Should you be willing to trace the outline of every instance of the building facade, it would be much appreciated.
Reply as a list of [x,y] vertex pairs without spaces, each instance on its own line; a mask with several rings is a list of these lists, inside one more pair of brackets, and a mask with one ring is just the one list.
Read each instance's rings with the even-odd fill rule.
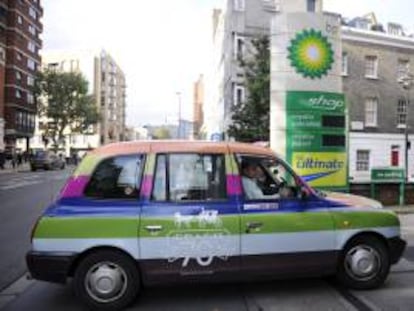
[[125,74],[110,54],[109,54],[104,51],[96,58],[96,74],[95,78],[96,88],[96,94],[100,97],[97,102],[99,103],[102,118],[100,126],[100,144],[106,144],[125,140],[124,134],[126,115],[125,117],[126,107],[126,85]]
[[[390,23],[385,27],[378,23],[374,15],[369,15],[349,20],[344,20],[341,28],[342,56],[342,72],[343,92],[348,102],[349,114],[349,168],[350,182],[359,183],[370,181],[370,172],[373,167],[392,166],[407,169],[409,180],[414,182],[414,147],[412,147],[414,138],[414,107],[408,103],[414,101],[414,86],[408,90],[404,90],[398,81],[410,71],[410,66],[414,61],[414,38],[405,34],[398,24]],[[322,10],[322,1],[312,1],[226,0],[221,9],[216,9],[213,14],[214,71],[208,82],[215,85],[211,90],[214,95],[208,101],[208,114],[214,116],[206,120],[209,131],[207,138],[218,133],[223,136],[231,122],[231,107],[244,101],[246,94],[243,83],[243,74],[237,58],[248,57],[251,52],[249,41],[252,37],[269,34],[272,16],[285,9],[282,4],[298,7],[302,4],[300,11],[306,11],[312,4],[314,9]]]
[[278,9],[278,5],[273,1],[247,0],[231,0],[227,1],[223,1],[222,8],[214,10],[213,15],[213,40],[214,58],[212,67],[213,71],[209,80],[218,88],[209,90],[212,94],[209,100],[209,107],[205,107],[211,111],[205,112],[212,117],[207,118],[208,137],[218,135],[226,136],[225,132],[231,121],[231,116],[232,106],[244,101],[246,92],[244,84],[243,71],[240,65],[240,60],[251,55],[251,39],[261,35],[269,35],[271,18]]
[[[43,28],[40,20],[43,14],[43,10],[39,0],[23,0],[19,1],[9,0],[10,1],[2,0],[0,3],[0,29],[1,33],[0,42],[0,87],[2,90],[0,93],[0,149],[1,147],[4,133],[4,143],[7,148],[14,149],[17,139],[25,139],[27,149],[29,145],[29,140],[33,135],[35,126],[36,104],[31,88],[34,84],[34,77],[37,71],[40,67],[41,60],[39,52],[42,47],[42,41],[40,38]],[[4,121],[1,119],[4,115]]]
[[[65,143],[61,146],[66,156],[95,148],[103,144],[125,140],[125,118],[126,96],[126,88],[125,77],[122,71],[111,56],[107,52],[103,51],[98,52],[92,51],[49,51],[42,54],[43,66],[57,70],[68,72],[77,72],[81,73],[89,83],[89,88],[88,93],[94,96],[95,102],[101,117],[100,121],[96,126],[92,126],[87,133],[83,134],[77,133],[72,133],[68,128],[65,133]],[[43,118],[36,121],[36,129],[35,134],[31,141],[32,148],[37,149],[44,149],[45,147],[42,126],[48,121]]]
[[194,138],[201,139],[203,135],[203,131],[202,127],[204,122],[204,115],[203,111],[204,99],[204,78],[202,74],[194,84],[193,113],[193,125],[194,127],[193,132]]
[[350,142],[349,146],[350,168],[350,178],[352,182],[365,182],[370,181],[370,172],[373,167],[398,167],[403,168],[407,165],[408,180],[414,181],[414,148],[409,148],[414,140],[413,130],[414,126],[414,108],[410,104],[414,99],[414,87],[406,89],[402,87],[401,82],[410,72],[410,65],[414,64],[414,39],[391,31],[394,27],[387,27],[387,32],[381,27],[376,27],[381,30],[374,31],[366,29],[365,24],[360,23],[359,27],[355,26],[351,27],[347,26],[342,27],[342,44],[343,48],[342,71],[344,91],[349,107]]

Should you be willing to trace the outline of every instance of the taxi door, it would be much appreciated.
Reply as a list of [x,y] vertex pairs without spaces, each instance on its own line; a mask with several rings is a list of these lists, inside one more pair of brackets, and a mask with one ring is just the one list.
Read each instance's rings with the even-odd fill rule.
[[229,186],[227,173],[231,168],[226,164],[228,156],[224,153],[208,154],[193,152],[185,153],[162,153],[150,155],[146,170],[142,195],[144,199],[140,217],[139,241],[141,268],[145,282],[152,283],[178,280],[184,278],[226,278],[240,269],[240,241],[239,228],[240,222],[238,204],[228,193],[233,189]]
[[[335,234],[332,218],[328,211],[321,206],[322,202],[316,198],[301,199],[299,193],[299,186],[293,172],[282,162],[277,162],[276,158],[253,155],[237,155],[237,168],[241,175],[241,186],[243,190],[240,198],[241,220],[241,252],[242,270],[253,275],[262,276],[305,275],[324,272],[329,273],[334,271],[336,265]],[[253,161],[258,170],[255,181],[263,194],[261,197],[248,197],[247,193],[255,193],[245,188],[253,185],[243,181],[243,161]]]

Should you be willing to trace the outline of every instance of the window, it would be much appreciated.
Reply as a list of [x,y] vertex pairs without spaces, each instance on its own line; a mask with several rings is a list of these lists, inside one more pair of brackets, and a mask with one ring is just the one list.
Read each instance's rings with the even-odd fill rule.
[[37,17],[37,16],[36,12],[33,7],[30,6],[29,9],[29,15],[34,19],[38,18]]
[[36,65],[34,61],[33,60],[29,58],[27,61],[27,67],[32,70],[35,70],[36,69]]
[[239,11],[244,11],[245,9],[245,0],[233,0],[234,2],[234,10]]
[[32,86],[34,86],[34,80],[33,76],[29,75],[27,77],[27,85]]
[[366,56],[365,59],[365,77],[370,78],[377,78],[378,76],[378,58],[375,56]]
[[378,102],[377,98],[367,98],[365,102],[365,126],[370,127],[376,127],[377,125],[377,110]]
[[36,30],[34,26],[29,24],[28,27],[29,32],[33,35],[35,36],[36,34]]
[[34,98],[33,94],[29,93],[27,93],[27,102],[30,104],[34,104]]
[[152,197],[153,200],[164,201],[162,200],[173,201],[190,201],[221,200],[226,199],[226,186],[225,163],[223,155],[187,154],[173,154],[169,155],[158,155]]
[[106,199],[110,198],[115,199],[137,199],[139,192],[139,187],[144,166],[144,157],[141,155],[128,155],[126,156],[119,156],[103,160],[98,166],[93,174],[89,183],[86,188],[85,193],[86,196],[98,199]]
[[237,155],[237,160],[239,164],[239,169],[242,176],[242,183],[245,199],[250,200],[270,200],[274,201],[275,199],[293,197],[297,197],[299,181],[290,168],[284,163],[274,158],[268,157],[261,157],[246,155]]
[[22,76],[20,72],[18,71],[14,72],[16,73],[16,78],[17,80],[21,80]]
[[22,126],[23,120],[23,113],[21,111],[17,111],[15,115],[15,121],[16,123],[19,127]]
[[30,52],[34,53],[36,52],[36,48],[34,42],[30,41],[28,41],[28,43],[27,47]]
[[399,79],[403,78],[407,76],[409,72],[409,61],[407,60],[398,60],[397,73],[397,79]]
[[16,52],[16,57],[18,61],[21,61],[22,59],[22,54],[20,52]]
[[316,8],[316,0],[307,0],[307,11],[310,12],[315,12]]
[[244,52],[244,47],[245,45],[244,38],[239,35],[235,34],[234,39],[234,56],[237,61],[243,60]]
[[22,97],[21,91],[16,89],[15,92],[15,97],[19,99]]
[[23,20],[21,16],[19,14],[17,17],[17,22],[20,24],[24,23],[23,22]]
[[348,76],[348,54],[345,52],[343,52],[342,55],[341,72],[341,74],[346,76],[347,74]]
[[245,100],[245,90],[244,86],[237,84],[235,84],[234,87],[234,93],[233,104],[236,105],[241,105]]
[[356,171],[369,171],[369,165],[370,151],[368,150],[357,150]]
[[398,99],[397,112],[397,127],[401,128],[405,128],[406,127],[407,119],[407,101],[404,99],[400,99],[399,101]]

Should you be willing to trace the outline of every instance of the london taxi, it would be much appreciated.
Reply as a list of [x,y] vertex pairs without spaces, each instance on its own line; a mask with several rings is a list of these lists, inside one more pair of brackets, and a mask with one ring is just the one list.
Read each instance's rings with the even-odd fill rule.
[[[142,287],[156,284],[188,281],[240,281],[270,278],[334,275],[346,286],[357,289],[369,289],[379,287],[386,279],[391,266],[400,259],[406,244],[401,238],[399,220],[394,213],[382,209],[378,202],[362,197],[338,193],[322,194],[311,188],[281,159],[268,148],[238,143],[150,141],[112,144],[99,148],[85,156],[52,205],[48,207],[33,228],[31,249],[27,255],[27,264],[32,277],[39,280],[64,283],[70,277],[77,295],[91,309],[108,310],[122,309],[133,301]],[[243,176],[249,169],[252,176]],[[256,197],[250,193],[261,193]]]

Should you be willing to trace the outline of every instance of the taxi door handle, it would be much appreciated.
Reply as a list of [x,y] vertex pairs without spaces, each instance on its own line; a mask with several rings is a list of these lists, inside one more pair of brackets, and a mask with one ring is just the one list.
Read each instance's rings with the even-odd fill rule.
[[145,228],[147,231],[152,233],[161,231],[163,227],[160,225],[149,225],[145,226]]
[[263,226],[263,223],[261,222],[249,222],[245,225],[247,225],[246,232],[247,233],[251,232],[249,231],[252,230],[257,229]]

